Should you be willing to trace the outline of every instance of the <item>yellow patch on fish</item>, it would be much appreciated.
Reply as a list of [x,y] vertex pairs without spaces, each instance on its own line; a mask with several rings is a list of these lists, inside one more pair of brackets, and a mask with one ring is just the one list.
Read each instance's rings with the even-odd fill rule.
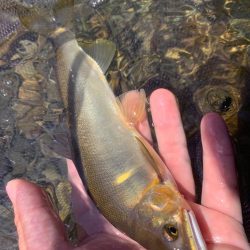
[[121,184],[127,180],[131,177],[134,171],[134,169],[131,169],[127,171],[128,172],[123,173],[116,178],[115,184],[119,184],[117,185]]

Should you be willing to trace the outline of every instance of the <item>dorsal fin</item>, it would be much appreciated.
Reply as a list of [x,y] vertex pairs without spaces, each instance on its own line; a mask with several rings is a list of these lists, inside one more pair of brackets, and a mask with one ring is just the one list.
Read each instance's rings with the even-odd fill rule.
[[81,43],[80,45],[85,52],[95,60],[102,70],[103,73],[105,74],[111,63],[114,57],[116,51],[116,47],[114,43],[110,41],[101,39],[97,39],[94,43]]

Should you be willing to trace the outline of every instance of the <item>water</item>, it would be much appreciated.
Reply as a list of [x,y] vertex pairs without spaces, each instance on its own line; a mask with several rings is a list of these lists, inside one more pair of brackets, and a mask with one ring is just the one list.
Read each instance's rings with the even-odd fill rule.
[[[76,0],[74,6],[74,19],[69,26],[75,33],[79,44],[93,41],[99,38],[113,40],[117,46],[117,54],[107,73],[107,78],[117,96],[130,89],[144,88],[148,96],[155,88],[164,87],[170,89],[178,98],[197,182],[197,197],[199,201],[201,190],[201,175],[202,177],[199,125],[202,115],[211,111],[218,112],[225,120],[237,146],[238,168],[246,231],[250,237],[250,214],[249,210],[250,200],[250,172],[248,164],[250,156],[250,137],[249,133],[250,115],[249,111],[250,61],[250,3],[246,0],[175,0],[107,0],[103,1],[85,0]],[[24,177],[42,184],[53,183],[54,188],[68,177],[64,161],[55,151],[67,156],[69,150],[60,146],[58,139],[67,140],[67,129],[65,123],[65,117],[54,69],[55,53],[50,42],[43,37],[23,29],[16,15],[15,1],[10,1],[13,5],[6,9],[2,8],[4,1],[0,1],[0,6],[3,13],[0,20],[0,105],[0,147],[3,165],[0,171],[0,220],[6,222],[13,216],[10,204],[4,191],[4,185],[11,178]],[[11,225],[1,228],[0,238],[7,234],[11,236],[6,241],[6,248],[15,242],[15,231],[12,219]]]
[[0,142],[1,161],[0,178],[0,219],[1,223],[0,234],[1,249],[17,249],[17,239],[12,208],[9,200],[5,191],[5,186],[8,181],[14,178],[24,178],[36,183],[47,190],[52,197],[62,220],[68,223],[69,217],[71,213],[70,201],[71,187],[67,180],[67,168],[65,160],[56,153],[57,147],[69,157],[69,148],[60,149],[60,144],[57,139],[58,137],[64,145],[69,145],[67,138],[68,134],[64,120],[65,116],[63,106],[57,86],[53,70],[54,61],[54,52],[50,43],[36,34],[25,30],[18,23],[13,26],[8,25],[8,29],[4,34],[9,31],[9,27],[18,27],[17,32],[1,43],[0,48]]

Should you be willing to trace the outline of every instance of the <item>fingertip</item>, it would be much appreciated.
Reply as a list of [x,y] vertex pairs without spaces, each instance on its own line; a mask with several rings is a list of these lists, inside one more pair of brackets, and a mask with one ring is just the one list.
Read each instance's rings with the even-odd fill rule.
[[204,153],[209,153],[221,156],[222,155],[227,156],[228,154],[231,158],[233,153],[231,142],[227,128],[227,127],[224,121],[220,115],[216,113],[208,113],[202,118],[201,125],[201,133],[202,141],[204,149]]
[[152,106],[152,102],[155,105],[159,106],[163,106],[164,107],[168,106],[168,103],[171,102],[175,101],[176,103],[176,99],[174,95],[171,91],[168,90],[163,88],[160,88],[154,91],[153,92],[150,97],[150,106]]
[[220,119],[221,119],[220,115],[219,115],[216,113],[210,112],[212,113],[208,113],[203,116],[201,122],[201,128],[205,128],[206,125],[211,121],[215,119],[215,120]]
[[204,115],[201,121],[201,130],[207,130],[212,134],[214,135],[217,132],[226,131],[227,133],[227,128],[225,123],[223,119],[219,114],[210,112]]
[[24,184],[26,187],[27,183],[28,185],[30,184],[26,181],[19,179],[14,179],[10,181],[9,181],[6,186],[6,191],[10,199],[13,204],[15,203],[16,199],[17,190],[22,189]]
[[16,181],[18,180],[12,180],[8,182],[6,186],[6,191],[12,203],[14,203],[16,195]]
[[151,95],[150,100],[150,104],[152,115],[153,120],[155,127],[155,129],[160,128],[164,128],[169,127],[167,128],[177,127],[177,131],[173,131],[178,133],[180,130],[183,137],[183,130],[181,118],[179,110],[177,101],[175,95],[170,91],[166,89],[156,89]]

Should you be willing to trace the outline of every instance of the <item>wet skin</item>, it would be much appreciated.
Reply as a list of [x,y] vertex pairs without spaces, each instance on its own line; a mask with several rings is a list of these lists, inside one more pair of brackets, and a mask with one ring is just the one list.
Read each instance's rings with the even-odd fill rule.
[[[233,151],[224,122],[217,114],[211,113],[203,117],[201,124],[201,129],[203,152],[204,178],[203,182],[202,205],[194,204],[194,183],[182,124],[175,98],[172,93],[166,90],[158,89],[151,95],[150,102],[154,124],[158,141],[159,151],[162,157],[175,179],[181,192],[189,202],[195,213],[209,250],[214,249],[250,249],[243,229],[240,203],[238,194]],[[19,244],[20,250],[33,249],[46,250],[63,249],[85,249],[89,250],[96,249],[144,249],[122,234],[111,225],[100,215],[83,188],[73,163],[68,161],[69,176],[73,186],[73,193],[72,197],[73,207],[78,223],[83,227],[85,232],[83,241],[80,247],[74,248],[67,242],[62,224],[58,217],[53,211],[44,193],[35,185],[23,180],[14,180],[9,182],[6,188],[14,207],[16,225],[19,237]],[[140,131],[150,142],[149,122],[145,121],[138,126]]]

